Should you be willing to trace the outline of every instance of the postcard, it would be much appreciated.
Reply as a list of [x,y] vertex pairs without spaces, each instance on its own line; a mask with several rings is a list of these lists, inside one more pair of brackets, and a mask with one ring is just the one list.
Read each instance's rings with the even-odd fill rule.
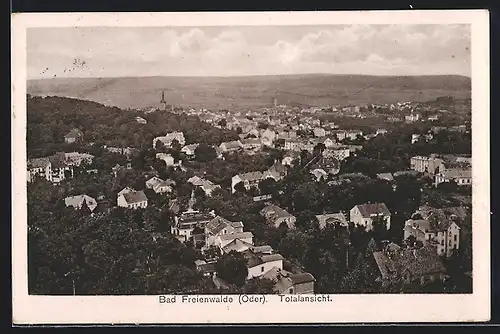
[[477,322],[490,320],[489,17],[486,10],[289,12],[96,13],[25,13],[12,15],[12,244],[13,324],[305,324],[433,322]]

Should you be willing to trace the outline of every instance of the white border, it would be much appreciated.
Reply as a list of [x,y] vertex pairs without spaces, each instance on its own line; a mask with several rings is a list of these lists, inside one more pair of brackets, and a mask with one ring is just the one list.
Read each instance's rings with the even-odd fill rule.
[[[489,14],[486,10],[458,10],[452,11],[295,12],[171,13],[76,13],[12,14],[12,156],[13,222],[12,237],[13,320],[14,324],[129,323],[340,323],[363,322],[440,322],[485,321],[490,319],[490,235],[489,106]],[[159,304],[156,296],[117,296],[75,297],[29,296],[27,292],[27,255],[26,166],[26,27],[106,26],[127,27],[166,26],[295,25],[328,25],[333,23],[342,24],[471,24],[472,57],[473,195],[473,289],[474,293],[469,295],[332,295],[334,303],[289,304],[279,303],[279,296],[269,296],[267,305],[211,304]]]

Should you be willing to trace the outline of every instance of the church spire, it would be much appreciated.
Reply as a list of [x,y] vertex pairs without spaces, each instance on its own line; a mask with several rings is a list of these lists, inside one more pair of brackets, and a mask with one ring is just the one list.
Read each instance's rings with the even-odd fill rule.
[[162,91],[161,99],[160,103],[166,103],[164,93],[164,91]]

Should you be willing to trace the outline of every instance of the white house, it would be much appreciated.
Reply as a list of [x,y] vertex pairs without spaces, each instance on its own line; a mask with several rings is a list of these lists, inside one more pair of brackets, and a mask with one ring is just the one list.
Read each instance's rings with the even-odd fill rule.
[[48,181],[52,181],[52,176],[51,163],[49,158],[45,157],[46,158],[37,158],[28,160],[27,166],[28,168],[28,182],[32,182],[36,176],[46,179]]
[[84,204],[88,207],[91,212],[97,207],[97,201],[93,198],[87,195],[83,194],[81,195],[66,197],[65,199],[65,203],[66,207],[70,206],[76,209],[81,209]]
[[274,268],[281,270],[283,269],[283,262],[284,258],[279,254],[266,254],[256,253],[249,249],[241,253],[246,257],[247,261],[248,274],[247,279],[251,279],[257,277],[259,277],[265,274]]
[[127,192],[122,194],[118,196],[118,201],[117,199],[118,205],[119,207],[123,207],[131,209],[146,208],[148,204],[148,200],[146,196],[143,191],[134,191],[132,192]]
[[317,137],[322,137],[326,136],[326,130],[320,127],[315,127],[313,131],[314,136]]
[[135,117],[136,122],[140,124],[147,124],[147,120],[141,117]]
[[174,217],[174,223],[171,227],[171,232],[179,241],[184,242],[192,239],[195,228],[198,228],[203,231],[206,224],[216,217],[215,213],[213,211],[209,212],[203,212],[192,210],[188,210]]
[[264,178],[264,174],[259,171],[255,171],[257,172],[250,172],[246,173],[238,174],[232,177],[232,183],[231,185],[232,193],[236,192],[235,186],[240,182],[242,182],[246,190],[248,190],[253,187],[258,187],[260,181]]
[[176,140],[182,146],[186,145],[185,144],[185,138],[183,132],[171,132],[173,133],[168,133],[164,136],[157,137],[153,139],[153,148],[156,148],[156,145],[158,141],[162,142],[166,147],[171,147],[173,141]]
[[258,213],[265,218],[267,222],[278,228],[281,224],[285,223],[290,230],[295,228],[296,217],[289,213],[283,209],[275,205],[271,204],[266,206]]
[[436,174],[435,179],[435,184],[436,186],[442,183],[453,181],[459,186],[472,185],[472,171],[470,168],[466,169],[458,168],[453,168],[447,169]]
[[197,144],[192,144],[184,146],[181,150],[181,153],[183,153],[187,156],[190,157],[194,157],[195,155],[195,151],[199,144],[195,143]]
[[215,184],[209,180],[204,179],[197,176],[193,176],[187,180],[187,182],[192,184],[197,187],[199,187],[204,191],[206,196],[211,196],[214,190],[219,188],[220,190],[220,185]]
[[267,129],[263,131],[260,136],[262,144],[262,145],[270,147],[272,147],[276,138],[276,133],[273,131],[269,129]]
[[364,226],[368,230],[373,229],[373,219],[380,218],[384,220],[386,224],[386,228],[389,229],[390,227],[390,222],[391,214],[387,207],[384,203],[376,203],[372,204],[367,204],[357,205],[353,207],[350,211],[350,221],[357,225]]

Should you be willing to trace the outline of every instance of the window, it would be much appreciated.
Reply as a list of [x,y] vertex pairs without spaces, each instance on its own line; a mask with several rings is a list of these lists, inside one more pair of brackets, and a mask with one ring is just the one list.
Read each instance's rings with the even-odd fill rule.
[[455,234],[453,240],[454,238],[455,243],[457,240],[457,235]]
[[293,288],[290,288],[289,291],[290,294],[294,293],[293,292]]
[[441,240],[441,245],[444,245],[444,239]]
[[264,272],[264,266],[261,267],[261,272]]

